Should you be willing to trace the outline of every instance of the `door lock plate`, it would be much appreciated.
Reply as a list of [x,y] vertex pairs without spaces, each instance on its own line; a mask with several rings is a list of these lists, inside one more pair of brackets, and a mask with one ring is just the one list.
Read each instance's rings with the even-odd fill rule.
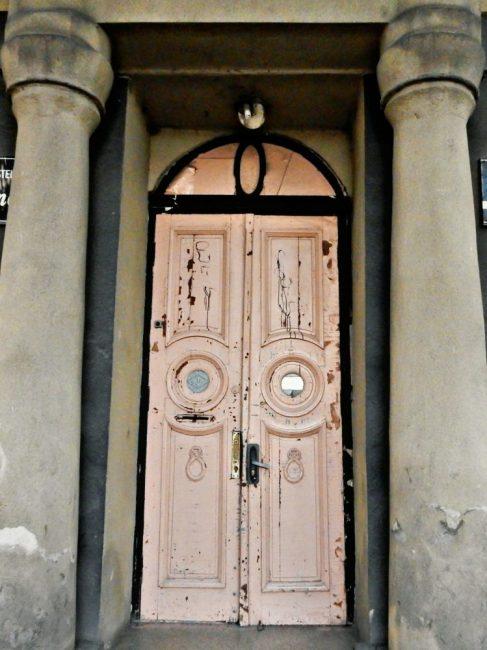
[[241,464],[242,433],[243,432],[239,430],[235,429],[232,432],[231,457],[231,478],[236,479],[240,478]]

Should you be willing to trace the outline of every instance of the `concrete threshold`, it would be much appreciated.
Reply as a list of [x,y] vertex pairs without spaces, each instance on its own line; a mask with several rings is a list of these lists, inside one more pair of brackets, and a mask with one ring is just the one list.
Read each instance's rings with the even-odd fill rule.
[[352,650],[356,641],[353,627],[295,626],[271,626],[260,629],[253,627],[241,627],[231,624],[185,624],[160,623],[156,624],[134,624],[124,633],[113,647],[117,650],[167,650],[171,649],[184,650],[274,650]]

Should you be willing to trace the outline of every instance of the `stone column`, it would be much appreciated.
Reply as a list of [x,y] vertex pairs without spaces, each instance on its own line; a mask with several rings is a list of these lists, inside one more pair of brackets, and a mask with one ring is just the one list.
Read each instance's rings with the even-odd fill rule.
[[443,0],[432,3],[413,0],[399,2],[398,13],[386,30],[378,73],[386,113],[394,128],[393,203],[391,300],[390,509],[390,583],[389,640],[391,649],[482,648],[486,638],[487,566],[487,375],[483,317],[475,233],[475,219],[466,129],[467,121],[474,108],[485,59],[480,42],[479,4],[468,0]]
[[0,279],[0,499],[0,648],[70,648],[74,647],[76,559],[78,510],[81,365],[84,316],[84,285],[87,218],[89,138],[97,123],[112,82],[108,40],[98,26],[83,12],[81,0],[52,9],[53,2],[11,0],[2,55],[2,68],[18,125],[15,165]]

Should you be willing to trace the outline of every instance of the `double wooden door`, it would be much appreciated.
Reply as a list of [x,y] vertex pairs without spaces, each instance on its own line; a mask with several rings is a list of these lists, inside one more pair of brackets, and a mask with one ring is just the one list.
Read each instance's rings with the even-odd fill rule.
[[156,220],[150,348],[149,407],[147,445],[141,615],[144,620],[238,622],[242,625],[267,624],[344,624],[346,620],[344,566],[338,276],[336,217],[233,215],[159,215]]

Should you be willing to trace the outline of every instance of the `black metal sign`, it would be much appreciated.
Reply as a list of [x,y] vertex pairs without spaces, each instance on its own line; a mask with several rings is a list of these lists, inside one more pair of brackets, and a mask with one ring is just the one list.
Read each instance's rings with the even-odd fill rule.
[[483,159],[480,159],[479,164],[480,195],[480,225],[487,228],[487,160]]
[[0,157],[0,225],[4,225],[6,223],[12,175],[12,173],[14,162],[14,158],[8,157]]

